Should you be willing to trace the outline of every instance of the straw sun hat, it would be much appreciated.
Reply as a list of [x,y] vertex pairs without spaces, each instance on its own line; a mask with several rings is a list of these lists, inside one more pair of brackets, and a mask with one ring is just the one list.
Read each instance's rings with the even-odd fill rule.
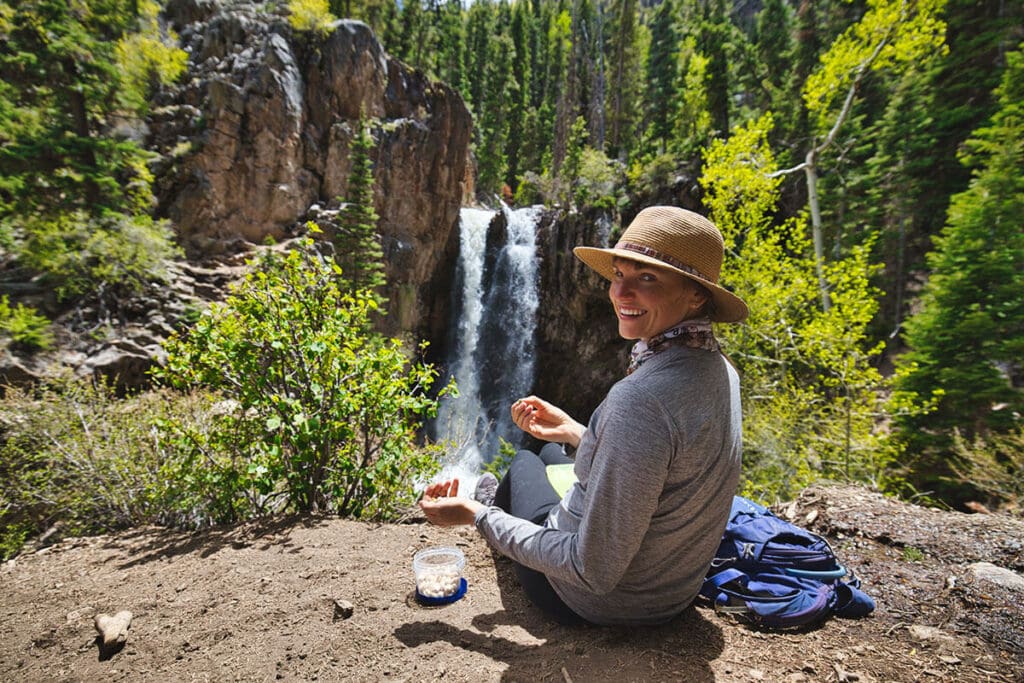
[[743,300],[721,287],[718,283],[724,253],[723,238],[717,227],[705,217],[691,211],[671,206],[647,207],[639,212],[613,248],[580,247],[574,248],[574,254],[588,266],[610,281],[614,275],[613,259],[619,257],[676,272],[703,285],[711,294],[712,306],[709,315],[711,320],[721,322],[740,322],[748,316],[748,309]]

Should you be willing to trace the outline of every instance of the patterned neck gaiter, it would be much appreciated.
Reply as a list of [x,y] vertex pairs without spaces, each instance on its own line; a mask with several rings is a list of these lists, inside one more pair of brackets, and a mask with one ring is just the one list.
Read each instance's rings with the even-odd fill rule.
[[646,341],[640,340],[634,346],[631,352],[630,362],[626,374],[631,374],[648,359],[663,350],[672,346],[682,346],[710,351],[719,351],[720,347],[714,336],[710,319],[706,318],[697,318],[683,321]]

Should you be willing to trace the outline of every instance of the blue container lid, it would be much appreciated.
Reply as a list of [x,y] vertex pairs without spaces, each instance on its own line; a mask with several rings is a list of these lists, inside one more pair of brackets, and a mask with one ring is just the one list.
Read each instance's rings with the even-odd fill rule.
[[465,578],[461,578],[458,589],[450,595],[439,597],[429,597],[422,595],[417,589],[416,594],[416,598],[419,603],[429,606],[436,606],[448,604],[455,602],[465,595],[467,588],[467,582]]

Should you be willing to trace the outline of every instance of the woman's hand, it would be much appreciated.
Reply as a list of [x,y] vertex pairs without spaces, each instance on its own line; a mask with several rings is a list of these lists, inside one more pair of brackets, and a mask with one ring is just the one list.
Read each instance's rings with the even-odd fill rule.
[[458,497],[459,481],[457,479],[431,484],[427,487],[419,503],[420,507],[429,521],[435,525],[442,526],[470,525],[474,523],[476,512],[485,507],[479,502],[465,498]]
[[519,428],[538,439],[560,443],[567,443],[574,447],[578,446],[581,437],[586,428],[558,407],[534,396],[518,399],[511,407],[512,420]]

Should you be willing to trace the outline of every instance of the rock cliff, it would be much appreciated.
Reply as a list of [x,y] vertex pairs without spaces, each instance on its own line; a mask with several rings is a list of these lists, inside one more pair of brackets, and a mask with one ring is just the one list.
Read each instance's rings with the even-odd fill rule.
[[162,155],[155,172],[160,214],[173,221],[190,258],[199,259],[290,236],[309,218],[311,207],[336,208],[347,192],[349,145],[361,114],[373,120],[376,203],[389,283],[389,314],[382,323],[386,333],[411,332],[417,337],[440,338],[448,318],[447,295],[457,243],[455,230],[464,190],[472,122],[468,109],[451,87],[433,81],[388,56],[366,24],[339,20],[325,36],[293,31],[283,14],[254,3],[205,0],[170,0],[166,16],[190,56],[188,72],[178,86],[159,94],[150,126],[150,146]]

